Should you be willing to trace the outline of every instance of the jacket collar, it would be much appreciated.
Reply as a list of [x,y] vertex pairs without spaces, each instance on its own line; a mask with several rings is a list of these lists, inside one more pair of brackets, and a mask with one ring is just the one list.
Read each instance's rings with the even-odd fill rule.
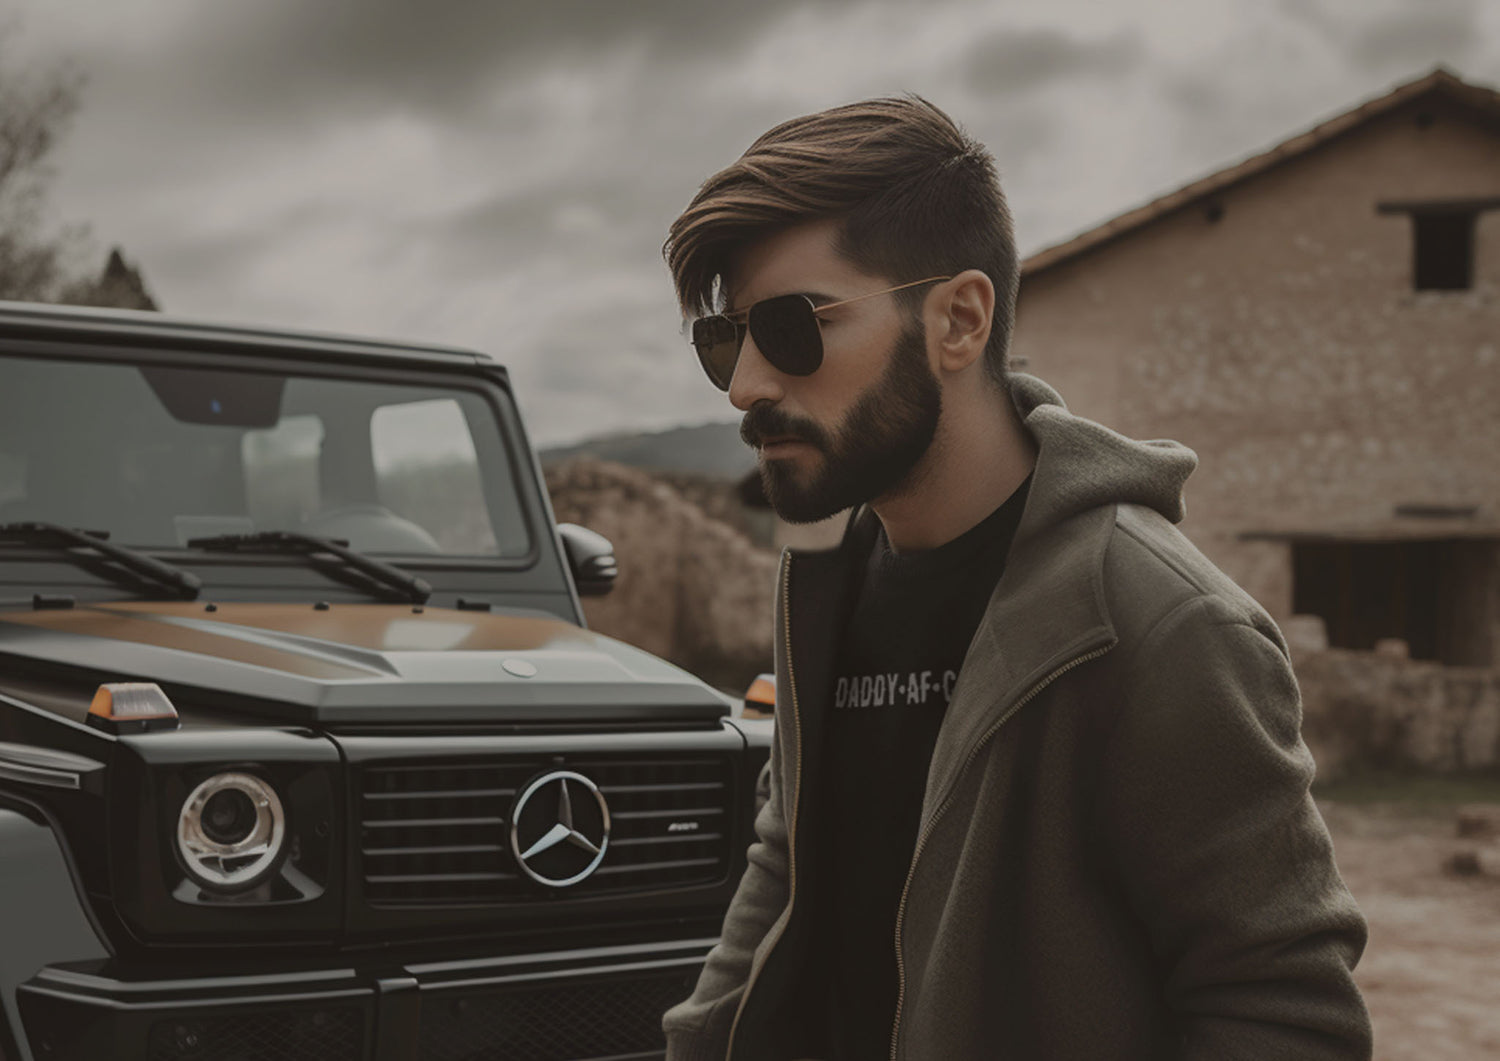
[[941,804],[973,749],[1021,704],[1069,665],[1112,647],[1117,642],[1104,589],[1104,558],[1113,534],[1118,504],[1151,506],[1175,524],[1184,517],[1183,485],[1198,461],[1194,452],[1172,441],[1134,441],[1096,423],[1071,414],[1055,391],[1035,377],[1014,373],[1011,392],[1024,425],[1039,446],[1027,503],[1003,573],[970,645],[930,765],[923,811],[923,825]]
[[[1012,374],[1012,395],[1024,425],[1039,445],[1026,506],[1005,568],[967,654],[932,757],[923,809],[923,826],[952,786],[972,749],[1031,693],[1075,661],[1111,647],[1116,639],[1104,592],[1104,559],[1113,531],[1118,503],[1149,505],[1174,523],[1183,518],[1182,486],[1196,464],[1196,454],[1174,442],[1132,440],[1069,412],[1056,392],[1034,377]],[[798,560],[799,579],[792,592],[845,599],[852,571],[872,546],[877,522],[872,511],[862,510],[852,517],[841,544],[831,551],[788,553],[783,562]],[[829,651],[830,640],[817,636],[818,651]],[[800,643],[810,632],[793,628]]]

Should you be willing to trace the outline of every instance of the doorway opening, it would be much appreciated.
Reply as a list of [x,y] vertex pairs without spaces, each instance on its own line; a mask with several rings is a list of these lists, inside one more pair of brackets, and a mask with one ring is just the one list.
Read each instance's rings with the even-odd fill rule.
[[1315,540],[1292,542],[1293,610],[1300,614],[1316,614],[1324,619],[1330,647],[1371,651],[1379,639],[1398,638],[1407,642],[1411,658],[1459,666],[1491,666],[1497,661],[1494,642],[1500,626],[1500,590],[1497,586],[1500,552],[1495,541],[1480,538],[1382,541]]

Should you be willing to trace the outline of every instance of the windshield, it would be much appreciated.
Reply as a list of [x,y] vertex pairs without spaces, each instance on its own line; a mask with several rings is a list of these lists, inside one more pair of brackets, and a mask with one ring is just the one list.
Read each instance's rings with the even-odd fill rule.
[[266,531],[292,531],[346,540],[358,552],[490,557],[525,556],[530,544],[496,411],[482,393],[456,388],[230,370],[0,357],[0,523],[34,520],[111,531],[111,541],[139,547],[177,548],[195,538]]

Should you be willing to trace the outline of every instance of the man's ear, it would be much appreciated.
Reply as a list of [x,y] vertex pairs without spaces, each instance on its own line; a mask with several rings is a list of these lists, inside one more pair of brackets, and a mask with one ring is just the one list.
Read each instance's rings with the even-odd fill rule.
[[937,371],[956,373],[981,359],[992,328],[996,292],[990,278],[980,269],[968,269],[936,288],[926,307],[929,348],[935,358]]

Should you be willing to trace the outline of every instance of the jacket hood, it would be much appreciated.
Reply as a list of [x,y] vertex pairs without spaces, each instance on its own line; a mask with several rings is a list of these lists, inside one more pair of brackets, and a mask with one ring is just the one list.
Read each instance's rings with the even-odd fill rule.
[[1057,523],[1078,512],[1108,504],[1136,504],[1152,508],[1175,524],[1185,515],[1184,484],[1198,463],[1196,453],[1173,440],[1134,440],[1094,422],[1070,413],[1060,395],[1041,379],[1020,373],[1010,375],[1012,398],[1028,431],[1037,441],[1040,451],[1036,475],[1040,481],[1034,484],[1029,501],[1042,507],[1027,523],[1043,526]]
[[1137,441],[1069,412],[1057,392],[1036,377],[1020,374],[1011,376],[1012,399],[1039,448],[1024,513],[1007,564],[974,642],[990,644],[996,630],[1008,630],[1003,651],[969,651],[946,721],[932,758],[923,821],[944,798],[968,749],[1020,698],[1078,660],[1107,651],[1117,641],[1104,582],[1104,558],[1114,534],[1119,506],[1137,506],[1176,524],[1184,517],[1183,485],[1198,462],[1193,451],[1173,441]]

